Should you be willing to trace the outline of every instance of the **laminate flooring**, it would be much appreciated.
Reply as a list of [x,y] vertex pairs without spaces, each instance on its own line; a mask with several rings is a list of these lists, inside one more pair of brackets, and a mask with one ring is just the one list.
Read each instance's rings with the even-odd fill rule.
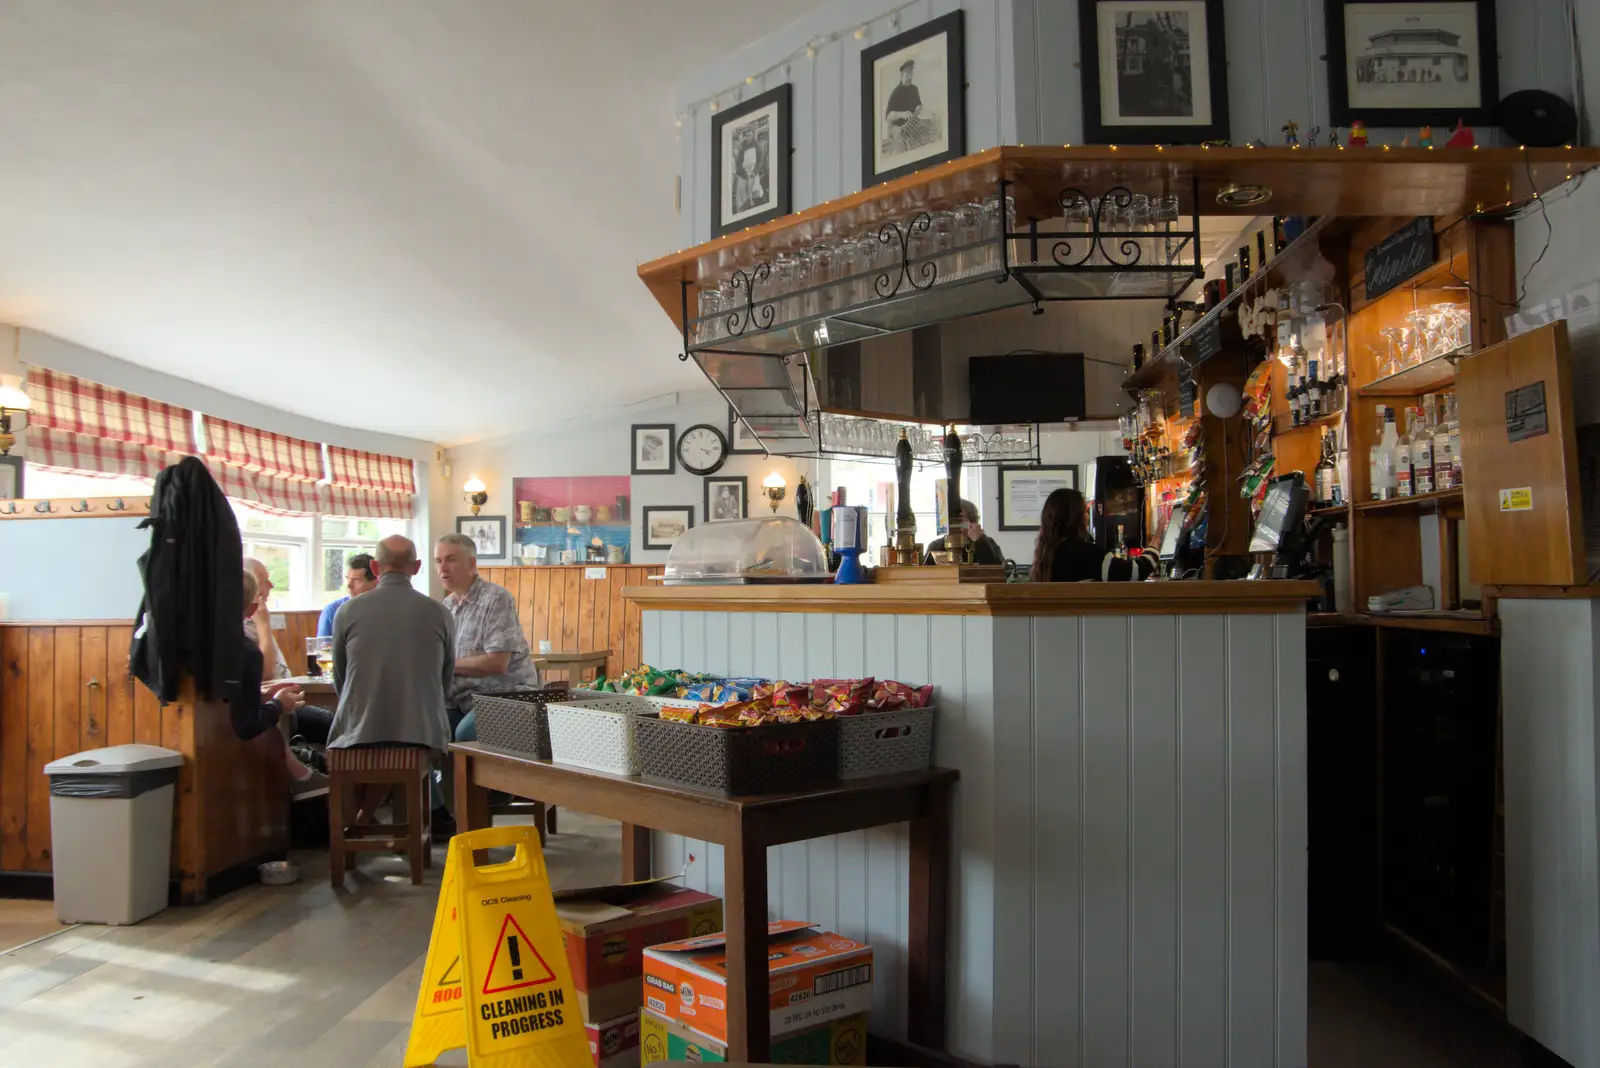
[[[60,933],[0,955],[0,1065],[102,1068],[360,1068],[400,1066],[423,965],[442,870],[437,863],[421,887],[412,887],[404,858],[364,854],[345,892],[336,895],[328,884],[326,852],[296,854],[303,878],[288,887],[250,887],[198,908],[171,909],[134,927],[55,927],[49,903],[6,903],[0,909],[0,933],[9,911]],[[1508,1068],[1522,1063],[1503,1029],[1377,965],[1313,964],[1310,977],[1310,1068]],[[620,836],[617,824],[562,809],[561,833],[548,840],[547,863],[556,887],[604,885],[619,875]],[[439,1064],[465,1066],[465,1051],[452,1051]]]

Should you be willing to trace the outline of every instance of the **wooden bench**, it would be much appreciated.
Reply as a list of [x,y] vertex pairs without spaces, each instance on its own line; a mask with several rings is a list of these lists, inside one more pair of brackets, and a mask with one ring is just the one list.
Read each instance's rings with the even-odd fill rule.
[[[342,888],[347,870],[353,869],[357,851],[393,852],[403,850],[409,858],[413,885],[422,884],[424,868],[432,867],[429,793],[433,752],[422,747],[329,748],[326,752],[329,778],[328,810],[329,816],[330,877],[334,889]],[[386,824],[372,822],[387,794],[392,799],[391,808],[397,822]]]

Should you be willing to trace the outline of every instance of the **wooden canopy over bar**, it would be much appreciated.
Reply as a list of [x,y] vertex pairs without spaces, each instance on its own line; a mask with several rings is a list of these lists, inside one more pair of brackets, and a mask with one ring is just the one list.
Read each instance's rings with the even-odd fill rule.
[[1306,581],[1187,581],[1124,583],[1011,583],[920,585],[915,584],[630,586],[622,595],[643,610],[1019,616],[1218,614],[1273,614],[1294,611],[1321,591],[1318,583]]
[[[1012,182],[1019,223],[1060,215],[1059,194],[1072,185],[1092,196],[1117,185],[1148,194],[1178,193],[1184,212],[1192,210],[1190,188],[1198,179],[1200,214],[1253,216],[1263,211],[1282,215],[1377,216],[1454,215],[1494,209],[1531,199],[1600,164],[1600,148],[1350,148],[1097,146],[1003,146],[970,155],[641,265],[637,272],[675,324],[681,325],[682,283],[724,278],[735,268],[748,268],[781,250],[797,249],[919,210],[947,208],[993,194],[1001,176]],[[1230,209],[1215,203],[1218,190],[1229,184],[1266,186],[1274,195],[1264,206]]]

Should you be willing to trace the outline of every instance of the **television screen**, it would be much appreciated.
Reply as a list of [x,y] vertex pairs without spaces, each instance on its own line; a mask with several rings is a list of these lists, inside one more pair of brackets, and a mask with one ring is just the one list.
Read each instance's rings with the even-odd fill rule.
[[1080,353],[1017,353],[1007,355],[976,357],[969,360],[970,423],[982,425],[1061,422],[1085,418],[1084,356]]

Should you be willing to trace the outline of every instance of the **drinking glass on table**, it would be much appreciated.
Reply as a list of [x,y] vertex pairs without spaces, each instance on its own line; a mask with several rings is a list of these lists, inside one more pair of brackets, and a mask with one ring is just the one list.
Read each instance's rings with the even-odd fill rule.
[[305,639],[308,664],[314,661],[318,668],[320,674],[331,677],[333,665],[333,641],[332,636],[326,637],[309,637]]

